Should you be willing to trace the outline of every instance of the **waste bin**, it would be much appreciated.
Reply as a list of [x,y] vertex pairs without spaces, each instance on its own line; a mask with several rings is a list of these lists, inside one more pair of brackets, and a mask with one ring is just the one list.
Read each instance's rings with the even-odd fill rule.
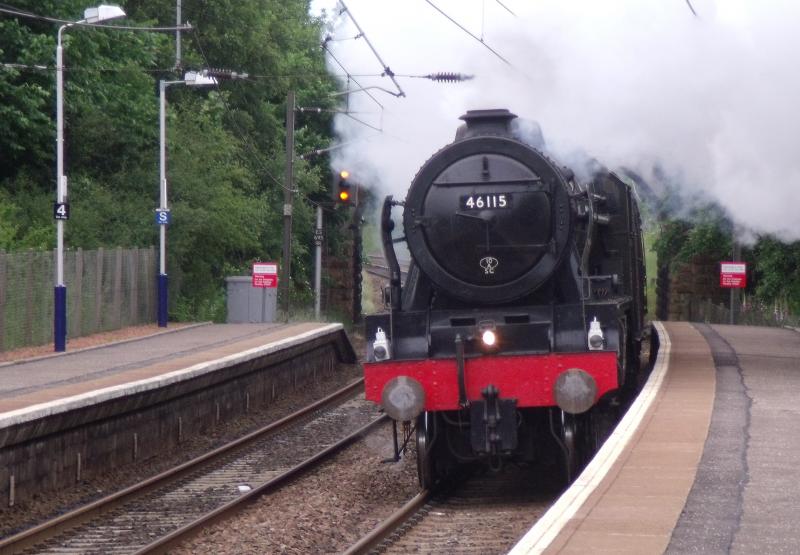
[[266,323],[275,322],[277,305],[277,288],[264,288],[252,287],[252,276],[232,276],[226,278],[227,304],[227,323]]

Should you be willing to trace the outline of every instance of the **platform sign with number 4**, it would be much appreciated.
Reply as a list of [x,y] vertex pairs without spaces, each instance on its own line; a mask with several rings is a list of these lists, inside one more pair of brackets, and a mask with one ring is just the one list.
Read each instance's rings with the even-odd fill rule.
[[55,202],[53,206],[54,219],[59,220],[69,220],[70,208],[68,203],[63,203]]

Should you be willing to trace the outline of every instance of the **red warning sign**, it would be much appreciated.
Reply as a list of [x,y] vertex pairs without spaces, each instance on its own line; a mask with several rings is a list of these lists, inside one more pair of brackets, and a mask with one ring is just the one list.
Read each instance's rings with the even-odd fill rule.
[[742,288],[746,287],[746,274],[747,266],[745,262],[720,262],[720,286],[724,288]]
[[278,266],[276,262],[258,262],[253,263],[252,272],[252,286],[259,288],[276,288],[278,283]]

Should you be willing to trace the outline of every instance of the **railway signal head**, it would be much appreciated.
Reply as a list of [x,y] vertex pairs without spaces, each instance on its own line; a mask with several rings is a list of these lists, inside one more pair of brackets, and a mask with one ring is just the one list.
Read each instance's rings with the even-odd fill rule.
[[339,204],[346,205],[350,205],[352,202],[352,187],[349,181],[350,173],[346,170],[340,171],[337,181],[335,193],[336,195],[336,200]]

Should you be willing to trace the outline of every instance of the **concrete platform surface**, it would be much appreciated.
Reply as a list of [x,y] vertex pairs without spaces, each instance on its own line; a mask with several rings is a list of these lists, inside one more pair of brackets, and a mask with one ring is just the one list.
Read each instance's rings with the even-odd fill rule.
[[800,333],[789,329],[716,325],[710,326],[697,325],[710,345],[717,366],[718,384],[714,414],[706,447],[693,488],[668,549],[668,553],[799,553],[800,548],[800,435],[797,431],[800,421]]
[[[89,349],[0,365],[0,428],[63,410],[78,408],[84,404],[94,403],[129,392],[133,383],[138,389],[157,387],[166,380],[180,379],[173,373],[209,370],[208,363],[236,356],[243,357],[260,355],[271,346],[285,346],[287,341],[303,342],[321,334],[342,332],[342,325],[311,322],[292,324],[210,324],[178,329],[174,331]],[[104,392],[105,396],[98,397],[97,392]]]
[[796,432],[800,418],[800,334],[798,330],[666,322],[662,329],[667,334],[651,377],[639,398],[598,454],[573,485],[515,546],[511,553],[666,553],[800,553],[800,435]]

